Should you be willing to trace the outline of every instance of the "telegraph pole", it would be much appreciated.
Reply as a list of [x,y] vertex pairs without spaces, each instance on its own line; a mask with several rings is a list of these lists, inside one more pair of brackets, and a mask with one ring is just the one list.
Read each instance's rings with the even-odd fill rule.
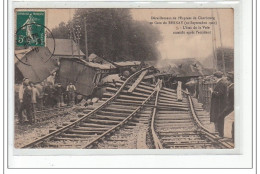
[[70,32],[69,36],[71,41],[71,45],[72,57],[74,57],[73,46],[73,41],[72,32],[72,28],[73,27],[69,28]]
[[219,29],[220,40],[221,48],[220,52],[221,50],[222,61],[223,71],[226,76],[225,58],[224,55],[224,50],[222,40],[221,30],[220,21],[218,10],[217,11],[218,22],[219,21],[218,23]]
[[[213,55],[213,69],[216,70],[218,69],[217,64],[216,48],[216,39],[215,28],[214,24],[210,25],[212,26],[212,41]],[[211,15],[213,18],[213,8],[211,11]]]
[[[74,57],[73,46],[73,35],[72,37],[73,32],[72,34],[73,31],[72,20],[69,26],[69,32],[70,30],[69,36],[71,41],[71,45],[72,57]],[[69,15],[71,20],[71,12],[69,9]]]
[[74,29],[73,27],[73,35],[76,41],[78,53],[78,54],[80,58],[80,39],[81,35],[80,30],[81,29],[79,25],[77,24],[76,24]]
[[86,51],[85,49],[86,60],[88,61],[88,52],[87,39],[87,30],[86,21],[86,17],[84,17],[84,22],[85,36],[85,47]]

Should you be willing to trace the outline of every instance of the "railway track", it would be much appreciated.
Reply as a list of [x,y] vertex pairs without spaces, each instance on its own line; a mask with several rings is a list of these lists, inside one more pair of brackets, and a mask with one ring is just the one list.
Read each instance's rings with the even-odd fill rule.
[[[99,142],[103,141],[106,137],[111,135],[122,127],[126,124],[131,126],[131,121],[144,106],[144,105],[148,103],[156,92],[153,89],[153,87],[147,87],[141,88],[145,85],[138,85],[138,87],[147,92],[138,93],[138,92],[127,93],[127,90],[137,75],[146,70],[150,68],[150,67],[144,69],[137,72],[131,76],[124,82],[122,84],[119,89],[109,89],[115,91],[115,93],[106,93],[107,98],[103,103],[93,110],[86,109],[82,111],[82,114],[77,114],[80,118],[76,120],[71,120],[71,123],[64,123],[62,128],[60,127],[49,134],[34,141],[24,146],[23,148],[95,148]],[[148,91],[145,89],[147,88],[151,89]]]
[[[150,136],[146,133],[149,131],[149,127],[152,113],[154,108],[155,108],[154,103],[155,105],[156,91],[158,90],[158,86],[160,86],[161,82],[158,82],[157,85],[153,85],[142,82],[135,88],[135,90],[134,91],[136,95],[142,95],[146,94],[146,95],[151,93],[154,92],[154,94],[151,100],[147,102],[139,113],[137,113],[135,117],[126,125],[114,134],[113,135],[108,137],[98,144],[97,148],[100,149],[146,149],[151,148],[150,144]],[[176,92],[175,90],[171,90],[166,88],[162,88],[160,93],[164,96],[168,96],[172,92]],[[139,106],[141,104],[136,101],[132,102],[131,101],[131,105],[135,105]],[[129,105],[129,101],[121,100],[125,105]],[[117,87],[118,86],[122,85],[117,83]],[[130,88],[129,84],[126,88]],[[161,106],[161,108],[165,107],[166,106]],[[114,89],[110,89],[108,90],[112,90]]]
[[[150,127],[153,143],[154,148],[159,149],[210,149],[214,149],[233,148],[233,145],[223,141],[216,133],[212,133],[206,128],[209,123],[209,117],[203,114],[203,110],[201,106],[197,104],[195,106],[192,97],[187,92],[183,91],[185,97],[182,102],[177,102],[177,97],[174,91],[169,91],[168,96],[163,95],[163,93],[158,89],[156,96],[155,102],[155,106],[152,113],[151,128]],[[201,115],[197,115],[198,112]]]
[[[172,89],[163,88],[160,81],[155,85],[147,84],[139,79],[139,83],[135,86],[133,91],[134,82],[138,81],[137,76],[149,68],[147,68],[137,72],[131,76],[125,81],[116,82],[114,87],[108,87],[106,92],[103,98],[95,108],[79,108],[78,119],[73,120],[69,123],[65,123],[56,130],[52,130],[49,134],[34,141],[24,146],[23,148],[72,148],[123,149],[129,148],[134,149],[148,148],[165,149],[170,148],[181,149],[234,148],[231,144],[224,142],[215,134],[211,132],[206,128],[209,123],[209,118],[200,105],[193,101],[193,99],[184,90],[182,96],[184,96],[183,101],[178,101],[177,91]],[[131,88],[132,92],[128,93]]]

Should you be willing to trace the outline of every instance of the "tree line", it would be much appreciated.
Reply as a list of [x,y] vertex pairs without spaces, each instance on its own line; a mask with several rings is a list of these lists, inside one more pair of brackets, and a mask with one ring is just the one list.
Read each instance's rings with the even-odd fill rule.
[[56,38],[69,39],[70,28],[77,26],[80,31],[80,48],[85,54],[85,42],[84,19],[86,23],[87,33],[87,38],[88,52],[89,54],[93,53],[99,56],[112,61],[140,60],[157,60],[160,56],[157,46],[158,42],[161,40],[161,36],[159,30],[153,26],[152,26],[146,21],[137,21],[132,18],[130,9],[77,9],[72,20],[67,23],[61,22],[58,27],[54,28],[52,31],[53,36]]

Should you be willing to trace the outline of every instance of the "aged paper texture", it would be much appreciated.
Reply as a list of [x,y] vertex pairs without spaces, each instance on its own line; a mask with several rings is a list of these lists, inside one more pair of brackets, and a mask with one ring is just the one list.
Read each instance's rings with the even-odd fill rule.
[[14,147],[18,149],[24,148],[35,149],[231,149],[235,148],[234,133],[234,14],[232,9],[157,9],[82,8],[78,9],[15,9],[14,57],[15,61],[15,107],[14,124]]

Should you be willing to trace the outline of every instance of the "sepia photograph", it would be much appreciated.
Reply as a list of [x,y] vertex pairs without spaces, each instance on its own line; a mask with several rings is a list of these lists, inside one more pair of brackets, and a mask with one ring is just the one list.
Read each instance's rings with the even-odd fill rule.
[[14,90],[14,120],[13,125],[14,149],[21,149],[231,149],[235,148],[234,78],[234,10],[230,8],[184,8],[180,9],[140,8],[99,8],[29,9],[15,8],[14,13]]

